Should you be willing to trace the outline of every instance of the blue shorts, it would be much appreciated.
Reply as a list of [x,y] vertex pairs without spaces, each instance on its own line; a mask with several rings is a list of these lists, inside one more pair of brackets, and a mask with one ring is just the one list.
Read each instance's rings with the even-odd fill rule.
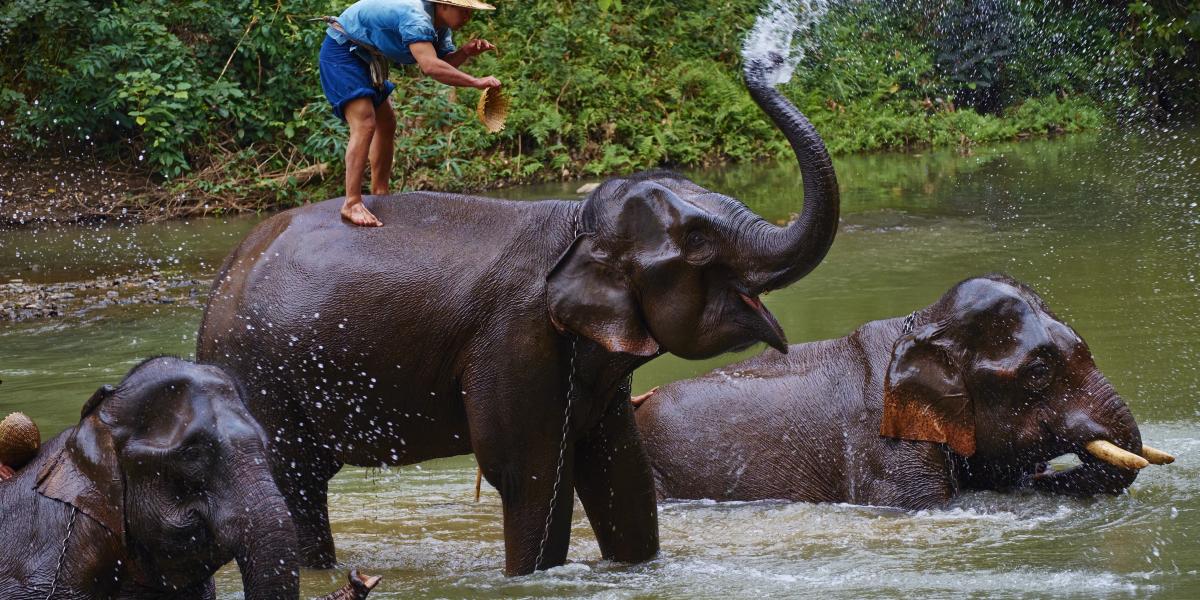
[[369,65],[351,52],[352,41],[343,45],[326,35],[320,49],[318,65],[321,84],[325,95],[332,106],[334,115],[345,122],[343,110],[347,103],[358,98],[368,97],[372,98],[373,105],[377,107],[384,102],[395,88],[395,84],[389,81],[385,83],[385,90],[379,90],[371,85]]

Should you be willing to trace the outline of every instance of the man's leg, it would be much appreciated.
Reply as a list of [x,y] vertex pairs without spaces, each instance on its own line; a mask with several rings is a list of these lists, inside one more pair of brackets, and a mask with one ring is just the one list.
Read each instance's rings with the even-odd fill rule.
[[346,148],[345,199],[341,212],[342,216],[357,225],[366,226],[382,226],[381,222],[363,205],[361,192],[363,175],[376,127],[375,109],[371,97],[353,99],[345,105],[343,112],[350,129],[350,137]]
[[396,127],[396,117],[389,98],[375,108],[375,134],[371,142],[369,159],[371,170],[371,194],[376,195],[385,195],[389,192],[390,176],[394,151],[394,139]]

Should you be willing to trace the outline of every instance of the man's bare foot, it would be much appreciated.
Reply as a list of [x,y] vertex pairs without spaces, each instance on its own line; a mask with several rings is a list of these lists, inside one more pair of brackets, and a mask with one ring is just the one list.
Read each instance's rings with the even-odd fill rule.
[[0,463],[0,481],[3,481],[12,478],[16,473],[10,468]]
[[356,225],[361,226],[378,227],[384,224],[366,208],[361,199],[355,200],[347,199],[340,211],[343,218],[347,219]]
[[635,409],[639,407],[656,392],[659,388],[656,386],[647,392],[641,395],[631,397],[631,402]]

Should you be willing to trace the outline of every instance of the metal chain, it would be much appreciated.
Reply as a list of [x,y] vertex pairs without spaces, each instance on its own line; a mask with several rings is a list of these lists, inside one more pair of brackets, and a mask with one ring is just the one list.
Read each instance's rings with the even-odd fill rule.
[[573,337],[569,376],[568,380],[569,384],[564,412],[562,435],[560,441],[558,459],[549,510],[544,525],[544,529],[534,567],[535,571],[542,564],[545,548],[549,538],[552,519],[556,509],[562,474],[562,470],[565,460],[565,453],[569,431],[574,383],[574,378],[577,340]]
[[[542,563],[546,544],[548,543],[553,516],[556,510],[563,465],[565,461],[565,453],[570,425],[575,372],[575,365],[577,353],[577,337],[572,335],[571,354],[568,377],[568,385],[558,457],[549,510],[545,520],[543,532],[534,566],[535,571]],[[580,234],[580,225],[577,216],[573,221],[573,244]]]
[[906,335],[912,332],[914,328],[915,322],[917,315],[917,311],[913,311],[912,313],[905,318],[902,324],[902,334]]
[[62,569],[69,540],[71,536],[76,516],[78,512],[78,507],[72,507],[72,511],[70,520],[68,524],[66,535],[62,544],[62,548],[56,569],[52,581],[52,585],[49,593],[45,600],[51,600],[56,589],[58,580]]

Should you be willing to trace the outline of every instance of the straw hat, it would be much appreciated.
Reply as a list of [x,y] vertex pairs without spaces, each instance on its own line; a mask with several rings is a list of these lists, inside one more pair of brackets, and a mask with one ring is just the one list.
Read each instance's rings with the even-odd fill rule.
[[15,469],[25,465],[37,452],[40,445],[40,437],[38,429],[31,419],[22,413],[17,412],[9,415],[0,423],[0,463]]
[[476,110],[479,119],[490,133],[496,133],[504,129],[509,106],[509,99],[503,93],[500,88],[488,88],[483,91],[479,99]]
[[494,6],[478,0],[429,0],[431,2],[479,10],[495,10]]

